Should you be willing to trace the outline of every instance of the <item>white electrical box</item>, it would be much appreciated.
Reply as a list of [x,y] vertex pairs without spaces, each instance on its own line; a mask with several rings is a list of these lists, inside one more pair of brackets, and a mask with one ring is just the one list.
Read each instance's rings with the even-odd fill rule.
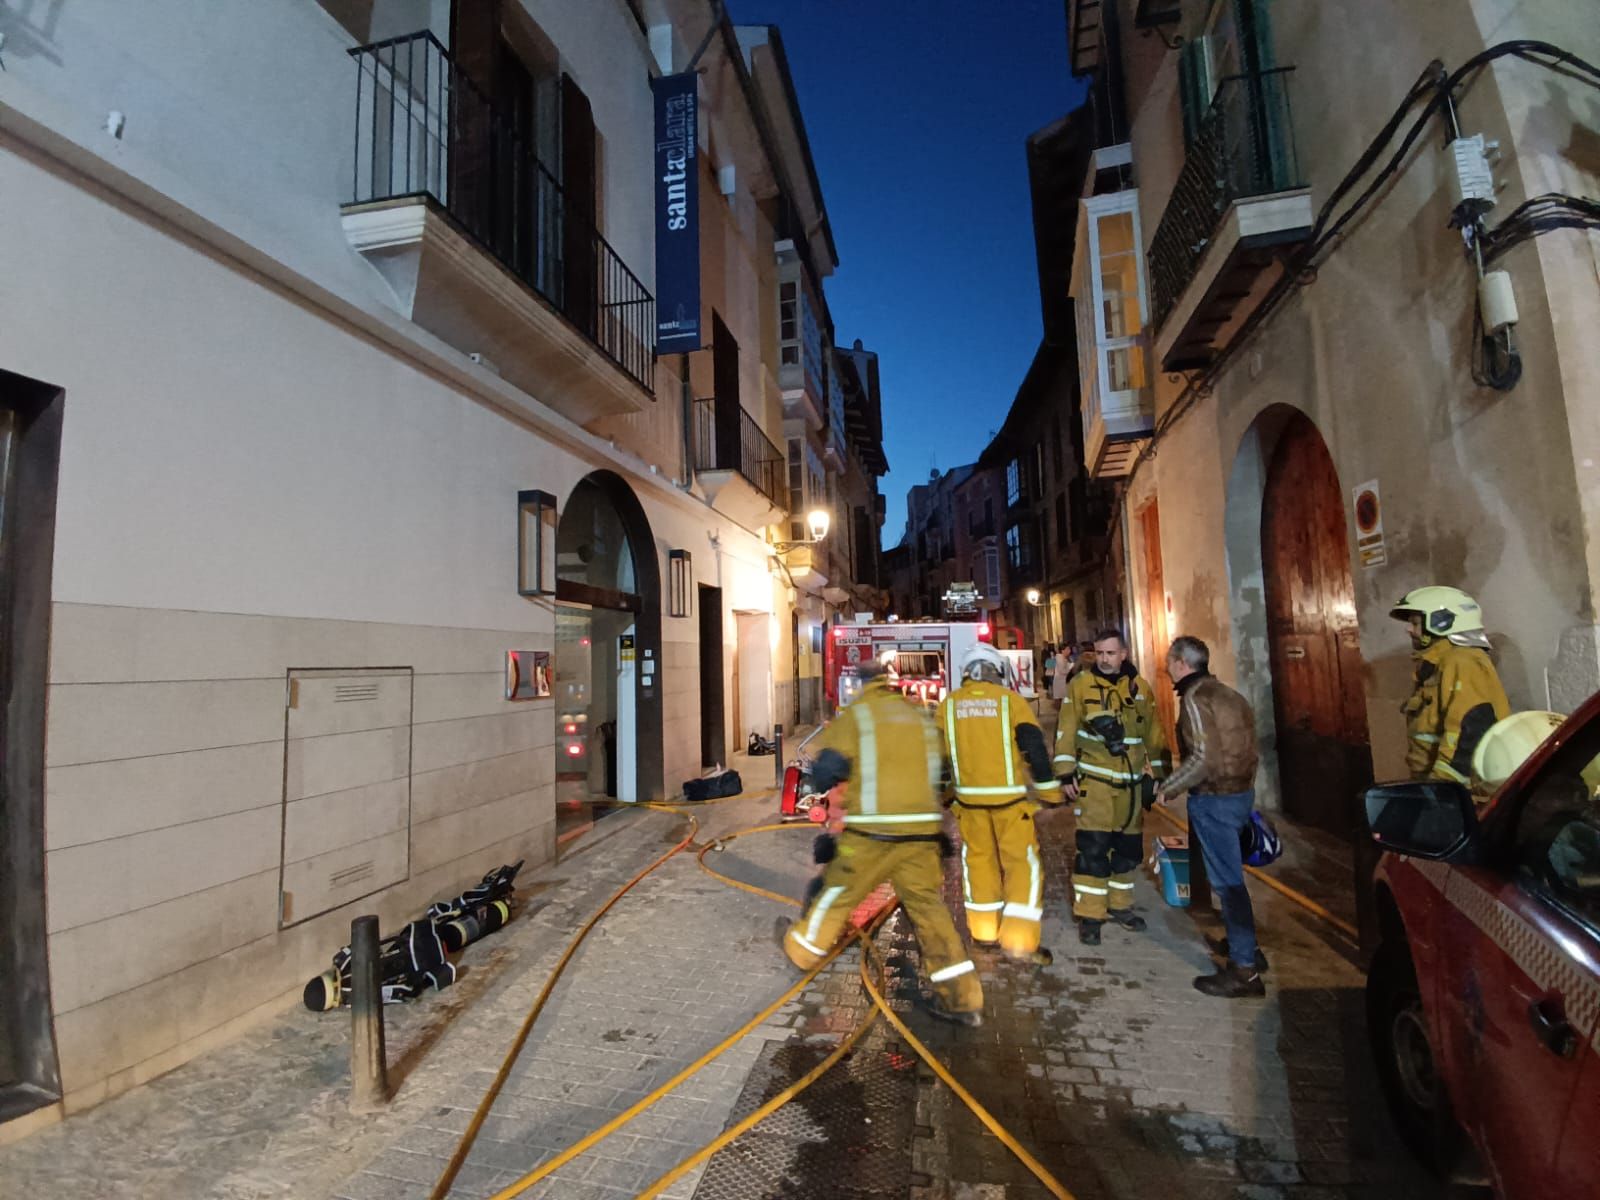
[[1485,139],[1480,134],[1453,140],[1451,146],[1454,169],[1454,208],[1458,214],[1464,213],[1476,216],[1487,211],[1495,205],[1495,185],[1486,152]]
[[1483,276],[1479,284],[1479,299],[1482,322],[1487,332],[1493,334],[1517,323],[1518,315],[1510,274],[1505,271],[1490,271]]

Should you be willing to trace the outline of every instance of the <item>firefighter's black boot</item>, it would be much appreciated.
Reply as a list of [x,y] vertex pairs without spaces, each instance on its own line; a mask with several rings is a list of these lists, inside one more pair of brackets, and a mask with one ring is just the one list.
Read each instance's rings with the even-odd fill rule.
[[1081,944],[1088,946],[1101,946],[1101,920],[1081,919],[1079,923],[1079,939]]
[[1146,920],[1129,909],[1127,910],[1111,910],[1110,919],[1122,927],[1133,932],[1143,932],[1147,927]]
[[933,995],[926,1006],[931,1015],[942,1020],[972,1028],[980,1027],[983,1023],[981,1011],[958,1011],[948,1008],[938,996]]
[[1017,955],[1007,954],[1006,957],[1012,961],[1027,965],[1046,966],[1053,964],[1053,954],[1048,948],[1040,947],[1032,951]]

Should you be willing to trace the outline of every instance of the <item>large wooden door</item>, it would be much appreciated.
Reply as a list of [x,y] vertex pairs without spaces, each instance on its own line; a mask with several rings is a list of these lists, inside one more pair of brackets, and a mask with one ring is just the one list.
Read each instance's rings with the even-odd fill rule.
[[1362,665],[1342,495],[1335,467],[1315,425],[1297,414],[1283,432],[1268,468],[1263,501],[1263,558],[1280,780],[1285,812],[1342,837],[1352,836],[1359,823],[1359,794],[1373,779],[1361,676]]
[[1153,500],[1138,512],[1144,556],[1146,642],[1152,661],[1137,664],[1155,689],[1155,704],[1170,741],[1175,732],[1176,698],[1166,666],[1166,653],[1171,641],[1167,617],[1166,594],[1162,564],[1158,504]]

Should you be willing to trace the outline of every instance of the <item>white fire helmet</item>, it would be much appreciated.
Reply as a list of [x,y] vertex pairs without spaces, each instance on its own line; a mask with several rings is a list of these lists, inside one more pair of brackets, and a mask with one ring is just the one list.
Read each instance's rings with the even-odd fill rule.
[[1011,673],[1009,664],[1003,654],[989,643],[977,642],[963,655],[960,665],[960,676],[964,679],[981,679],[979,672],[985,669],[992,671],[999,681],[1009,686]]

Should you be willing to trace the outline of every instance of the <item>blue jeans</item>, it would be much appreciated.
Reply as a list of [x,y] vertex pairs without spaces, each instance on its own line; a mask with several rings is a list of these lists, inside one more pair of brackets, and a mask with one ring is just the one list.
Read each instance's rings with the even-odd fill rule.
[[1223,920],[1229,945],[1229,958],[1236,965],[1253,972],[1257,945],[1252,905],[1244,882],[1240,843],[1241,832],[1248,823],[1254,804],[1253,789],[1241,793],[1223,794],[1191,793],[1186,807],[1193,840],[1198,842],[1210,883],[1220,899]]

